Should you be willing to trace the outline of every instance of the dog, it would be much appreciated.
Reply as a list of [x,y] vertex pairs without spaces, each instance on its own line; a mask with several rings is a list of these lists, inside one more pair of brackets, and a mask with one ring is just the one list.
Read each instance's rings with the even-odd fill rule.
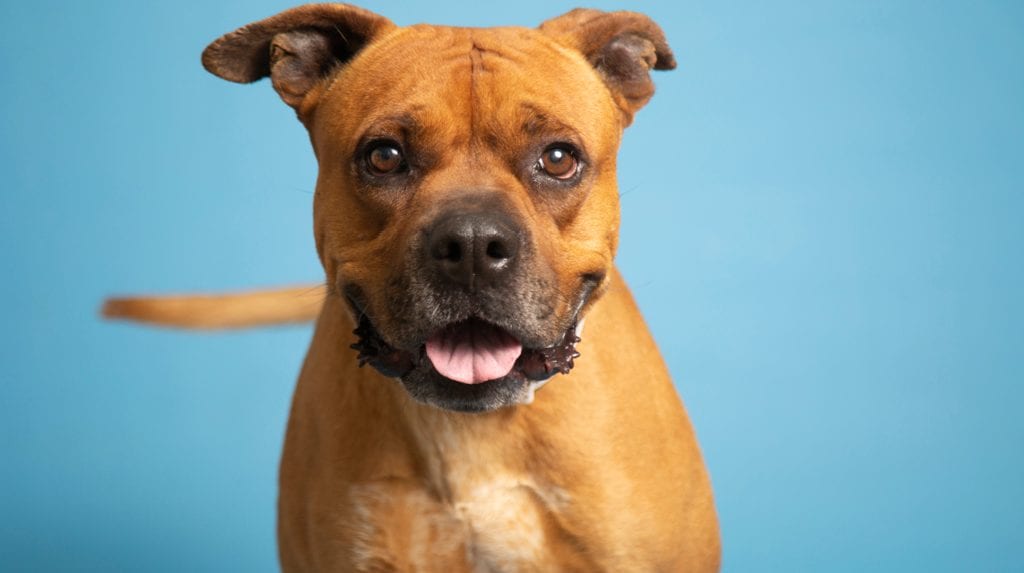
[[650,71],[674,69],[676,63],[661,29],[644,14],[578,9],[545,22],[537,28],[470,29],[422,25],[400,28],[382,16],[346,4],[300,6],[232,31],[207,47],[201,60],[209,72],[243,84],[266,78],[307,129],[320,168],[314,198],[314,233],[325,286],[216,296],[108,300],[103,313],[110,317],[197,328],[239,327],[316,319],[315,333],[295,390],[280,468],[278,543],[284,571],[717,571],[721,549],[711,487],[691,425],[642,318],[614,264],[619,224],[616,157],[621,134],[654,93]]

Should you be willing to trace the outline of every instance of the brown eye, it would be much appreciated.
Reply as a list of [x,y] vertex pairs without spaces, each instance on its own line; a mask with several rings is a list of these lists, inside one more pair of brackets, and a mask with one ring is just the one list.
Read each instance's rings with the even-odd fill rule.
[[397,145],[390,143],[381,143],[372,147],[367,154],[366,159],[369,170],[375,174],[380,175],[392,174],[398,171],[404,166],[404,162],[402,154]]
[[575,154],[570,148],[557,146],[549,148],[543,152],[538,162],[538,166],[547,175],[554,178],[564,180],[572,178],[578,171],[579,163]]

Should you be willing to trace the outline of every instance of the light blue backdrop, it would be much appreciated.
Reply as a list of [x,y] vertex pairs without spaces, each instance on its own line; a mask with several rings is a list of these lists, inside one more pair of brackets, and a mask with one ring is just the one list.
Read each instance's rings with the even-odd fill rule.
[[[669,362],[700,436],[717,493],[728,571],[1021,571],[1024,567],[1024,328],[1024,4],[1017,2],[688,2],[595,2],[595,6],[644,10],[663,25],[681,62],[678,71],[656,76],[659,92],[624,140],[620,174],[625,219],[619,260]],[[0,12],[0,247],[2,251],[0,362],[0,570],[262,571],[275,569],[274,512],[276,465],[290,393],[310,333],[307,327],[224,335],[195,335],[100,323],[97,302],[110,293],[227,289],[319,279],[309,225],[315,167],[303,130],[266,83],[240,87],[209,76],[199,66],[200,49],[220,34],[289,6],[285,2],[3,2]],[[505,4],[379,1],[364,4],[404,24],[425,21],[465,25],[533,24],[573,7],[567,2],[521,0]]]

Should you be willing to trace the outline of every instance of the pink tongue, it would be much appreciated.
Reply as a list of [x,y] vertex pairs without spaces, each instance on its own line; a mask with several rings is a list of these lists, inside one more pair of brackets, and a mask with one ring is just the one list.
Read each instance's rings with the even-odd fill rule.
[[426,352],[435,369],[442,375],[454,381],[469,384],[476,384],[503,377],[510,372],[522,351],[520,342],[503,330],[483,322],[471,320],[445,329],[431,336],[426,343]]

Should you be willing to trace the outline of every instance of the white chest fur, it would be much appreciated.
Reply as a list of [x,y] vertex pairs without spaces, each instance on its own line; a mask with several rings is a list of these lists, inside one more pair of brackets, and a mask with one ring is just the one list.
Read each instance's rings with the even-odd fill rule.
[[463,569],[479,573],[528,571],[544,571],[543,564],[551,562],[551,549],[546,532],[546,514],[567,502],[565,493],[549,490],[543,491],[525,480],[504,476],[479,482],[466,489],[450,502],[445,502],[406,481],[388,481],[356,486],[350,490],[350,500],[355,510],[349,529],[352,533],[352,558],[357,570],[373,570],[383,565],[402,570],[455,572]]
[[546,560],[546,553],[544,521],[541,513],[545,508],[543,503],[539,504],[535,488],[521,481],[507,478],[500,478],[474,487],[466,498],[454,504],[456,513],[468,526],[470,537],[468,549],[472,563],[477,565],[476,571],[529,571]]

